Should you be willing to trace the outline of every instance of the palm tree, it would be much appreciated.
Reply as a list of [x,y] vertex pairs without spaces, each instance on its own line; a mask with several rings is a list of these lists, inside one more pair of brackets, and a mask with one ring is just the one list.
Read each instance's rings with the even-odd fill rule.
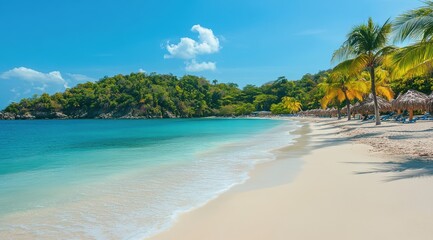
[[332,59],[334,61],[343,61],[335,69],[348,68],[354,73],[360,73],[367,70],[370,75],[371,87],[371,94],[372,92],[375,107],[376,125],[381,125],[380,118],[377,102],[375,69],[382,64],[386,56],[395,51],[395,47],[387,45],[390,33],[391,33],[391,25],[388,19],[382,26],[375,24],[371,18],[369,18],[368,23],[359,25],[354,27],[347,37],[347,39],[339,49],[334,52]]
[[285,108],[291,113],[293,113],[297,112],[301,110],[302,104],[295,99],[291,97],[283,97],[282,99],[282,103]]
[[[394,98],[394,93],[389,84],[391,80],[391,75],[390,71],[387,70],[382,67],[379,67],[375,69],[376,82],[375,80],[376,85],[375,87],[376,91],[376,95],[380,96],[390,101]],[[361,73],[361,78],[366,81],[369,82],[368,87],[370,90],[371,88],[370,74],[366,72]]]
[[394,62],[400,71],[400,75],[412,76],[421,75],[427,73],[431,73],[433,68],[433,1],[424,1],[425,5],[417,9],[411,10],[397,17],[394,23],[395,41],[398,42],[403,42],[407,40],[416,40],[416,43],[403,48],[394,55]]
[[359,80],[351,76],[344,72],[340,71],[334,71],[327,75],[319,85],[319,87],[325,94],[321,101],[322,108],[326,108],[330,102],[336,99],[339,103],[346,102],[348,120],[351,120],[350,101],[357,99],[362,101],[363,97],[368,91],[368,86],[367,82],[363,80]]

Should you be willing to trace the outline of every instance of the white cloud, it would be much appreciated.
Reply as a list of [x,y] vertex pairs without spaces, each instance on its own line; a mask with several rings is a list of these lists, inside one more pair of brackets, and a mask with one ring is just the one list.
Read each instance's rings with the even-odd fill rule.
[[68,83],[64,80],[59,71],[54,71],[47,73],[43,73],[29,68],[23,67],[17,67],[19,68],[14,68],[0,74],[0,78],[5,79],[18,79],[23,80],[34,83],[46,83],[63,84],[66,88]]
[[198,33],[198,41],[187,37],[181,38],[179,43],[173,44],[168,43],[165,47],[169,54],[165,54],[163,58],[177,58],[189,60],[185,62],[185,70],[189,72],[196,72],[216,69],[216,62],[197,62],[197,56],[202,55],[217,53],[221,48],[219,39],[216,37],[211,29],[203,27],[197,24],[192,27],[190,31]]
[[69,84],[75,85],[75,83],[80,82],[93,82],[97,81],[97,79],[81,74],[65,73],[65,79],[59,71],[52,71],[48,73],[45,73],[37,71],[36,70],[24,67],[17,67],[10,70],[4,72],[0,74],[0,79],[24,81],[30,82],[32,86],[37,85],[37,86],[33,88],[44,92],[46,88],[54,85],[58,86],[59,85],[63,86],[63,88],[69,88]]
[[199,25],[194,25],[190,30],[194,32],[198,32],[199,36],[198,37],[198,42],[192,39],[187,37],[181,38],[179,44],[167,44],[166,48],[169,53],[164,55],[164,58],[170,58],[193,59],[198,55],[217,53],[220,49],[219,39],[214,35],[212,29],[205,28]]
[[38,87],[34,87],[34,89],[42,92],[45,92],[48,86],[47,84],[43,84],[43,85]]
[[97,81],[97,79],[81,74],[75,74],[67,73],[66,75],[71,81],[80,82],[93,82]]
[[140,73],[145,73],[147,72],[143,69],[141,68],[137,71]]
[[214,71],[216,68],[216,63],[212,62],[203,62],[199,63],[194,59],[190,62],[188,62],[187,61],[185,70],[189,72],[198,72],[203,71],[210,70]]
[[81,74],[75,74],[67,73],[63,74],[59,71],[53,71],[46,73],[24,67],[17,67],[1,73],[0,71],[0,109],[6,106],[11,101],[18,101],[22,98],[26,97],[30,97],[34,94],[41,94],[42,92],[52,94],[56,92],[61,92],[70,86],[74,86],[79,83],[91,81],[92,82],[98,80]]

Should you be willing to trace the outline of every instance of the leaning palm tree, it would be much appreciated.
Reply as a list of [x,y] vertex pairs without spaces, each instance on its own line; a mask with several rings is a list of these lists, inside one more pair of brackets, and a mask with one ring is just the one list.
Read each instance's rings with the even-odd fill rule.
[[362,101],[363,95],[367,93],[368,89],[367,82],[363,80],[359,80],[350,75],[346,72],[340,71],[334,71],[323,78],[321,83],[319,83],[319,87],[326,95],[321,99],[321,104],[324,109],[333,101],[336,100],[340,103],[345,102],[346,104],[348,120],[351,120],[350,101],[357,99]]
[[394,62],[399,70],[400,76],[404,76],[411,77],[428,73],[431,73],[433,69],[433,1],[425,1],[425,5],[417,9],[411,10],[397,17],[394,23],[395,41],[398,42],[403,42],[409,40],[415,40],[416,43],[403,48],[394,55]]
[[344,68],[350,68],[355,73],[360,73],[367,70],[370,75],[371,87],[371,94],[372,92],[375,107],[376,125],[380,125],[380,114],[378,110],[376,90],[376,82],[375,69],[382,64],[387,56],[397,49],[393,46],[388,46],[388,41],[391,30],[391,25],[389,21],[386,21],[382,26],[375,24],[371,18],[369,18],[368,23],[359,25],[354,27],[347,37],[347,39],[339,49],[334,52],[332,60],[341,62],[335,69]]

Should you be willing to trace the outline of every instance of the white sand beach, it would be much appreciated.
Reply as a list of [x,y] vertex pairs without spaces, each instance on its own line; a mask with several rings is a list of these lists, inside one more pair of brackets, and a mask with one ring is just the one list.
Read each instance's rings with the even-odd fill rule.
[[[202,207],[182,215],[174,226],[167,231],[153,237],[152,240],[173,239],[203,240],[254,239],[333,239],[363,239],[413,239],[422,240],[432,239],[433,233],[433,162],[429,160],[432,147],[430,134],[433,128],[433,122],[403,126],[386,123],[378,127],[352,122],[319,119],[321,120],[309,120],[310,133],[299,139],[298,147],[302,147],[303,151],[293,151],[294,148],[282,151],[278,160],[257,166],[246,183],[238,186]],[[290,161],[300,157],[304,163],[301,171],[292,179],[285,173],[290,172]],[[419,153],[408,142],[418,145],[426,151]],[[402,154],[406,149],[413,149],[406,155]],[[407,133],[408,129],[413,129],[413,133]]]

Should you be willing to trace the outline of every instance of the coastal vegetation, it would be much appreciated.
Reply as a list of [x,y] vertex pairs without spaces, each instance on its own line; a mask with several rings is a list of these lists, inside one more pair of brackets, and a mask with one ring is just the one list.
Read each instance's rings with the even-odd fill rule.
[[229,116],[248,115],[255,111],[269,111],[274,104],[280,113],[291,113],[299,111],[302,104],[316,107],[309,93],[315,88],[320,78],[320,74],[314,75],[307,75],[299,81],[290,81],[283,77],[259,87],[248,85],[240,89],[235,83],[219,83],[215,81],[211,82],[201,77],[187,75],[180,78],[173,75],[169,75],[137,73],[132,73],[128,75],[118,75],[111,77],[105,77],[95,83],[91,82],[80,84],[63,92],[50,95],[45,93],[39,96],[23,99],[18,103],[12,103],[5,109],[3,115],[26,119],[31,118],[160,118],[183,117]]
[[[351,101],[356,100],[362,101],[364,96],[368,91],[368,85],[366,81],[362,79],[358,79],[352,76],[346,71],[334,71],[322,79],[321,83],[319,83],[319,88],[324,92],[324,96],[321,100],[321,104],[322,108],[326,109],[328,105],[333,104],[338,106],[344,103],[346,104],[348,120],[352,119],[350,109]],[[338,114],[338,117],[341,118],[341,114]]]
[[275,114],[290,114],[298,112],[302,109],[302,104],[294,98],[292,97],[283,97],[281,103],[271,105],[271,112]]
[[335,52],[332,58],[334,60],[345,60],[336,67],[337,70],[342,67],[350,69],[352,73],[357,74],[365,71],[369,73],[370,80],[371,84],[370,87],[374,102],[375,108],[374,106],[376,125],[380,125],[380,115],[377,103],[376,80],[376,69],[383,64],[387,57],[395,51],[396,47],[386,45],[388,44],[392,26],[390,22],[386,21],[382,26],[375,24],[370,17],[367,24],[363,24],[355,27],[353,29],[348,35],[347,39],[341,47],[337,50]]
[[[382,24],[377,24],[370,17],[366,23],[355,26],[349,31],[346,41],[333,54],[332,61],[338,64],[334,68],[314,74],[307,74],[298,80],[292,80],[282,77],[261,86],[247,85],[241,88],[236,83],[220,83],[216,80],[210,81],[204,78],[190,75],[179,77],[170,74],[142,73],[134,73],[103,78],[96,82],[87,82],[51,95],[46,93],[21,100],[6,107],[0,114],[0,119],[65,118],[155,118],[223,116],[231,116],[248,115],[256,111],[271,111],[275,114],[290,114],[311,109],[334,107],[339,111],[344,107],[350,121],[351,105],[361,101],[370,95],[373,101],[376,125],[380,124],[378,97],[382,97],[388,101],[411,89],[430,95],[433,89],[433,1],[427,1],[423,7],[406,12],[393,21],[389,20]],[[390,43],[404,42],[409,40],[414,43],[400,49]]]

